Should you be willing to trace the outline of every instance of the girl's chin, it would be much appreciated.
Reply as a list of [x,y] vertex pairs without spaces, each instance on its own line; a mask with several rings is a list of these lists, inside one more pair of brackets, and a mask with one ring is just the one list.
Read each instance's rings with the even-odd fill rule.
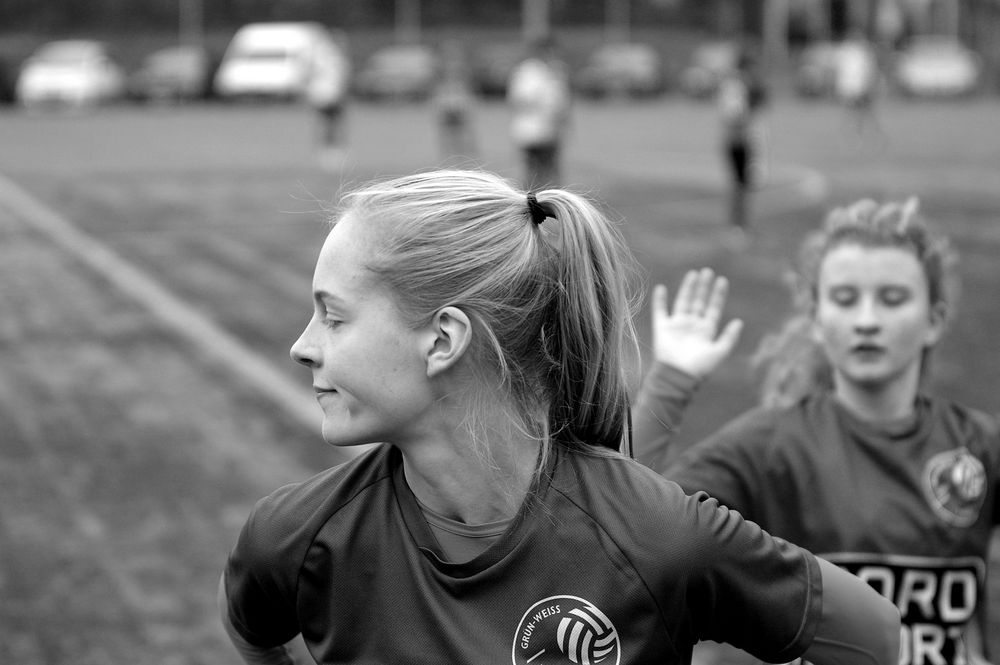
[[365,437],[356,435],[352,435],[342,429],[324,424],[322,431],[322,436],[325,442],[330,445],[336,447],[350,447],[363,446],[374,443],[370,437]]
[[873,368],[864,368],[864,369],[843,373],[841,375],[841,379],[855,388],[867,392],[881,392],[892,389],[896,376],[891,373]]

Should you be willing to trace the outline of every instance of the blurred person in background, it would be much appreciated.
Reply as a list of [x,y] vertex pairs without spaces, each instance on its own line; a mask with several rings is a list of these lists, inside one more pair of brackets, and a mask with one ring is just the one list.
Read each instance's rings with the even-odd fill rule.
[[450,158],[474,158],[476,153],[475,142],[473,137],[472,118],[474,103],[474,96],[471,85],[469,67],[465,50],[459,40],[450,40],[445,42],[442,48],[441,69],[440,79],[435,92],[434,100],[438,116],[442,158],[446,160]]
[[[881,204],[866,199],[832,211],[823,225],[804,240],[794,278],[794,313],[776,333],[764,338],[754,359],[762,374],[760,406],[733,420],[703,441],[678,449],[674,443],[684,409],[699,385],[732,350],[740,333],[740,321],[731,321],[717,333],[728,284],[708,270],[687,273],[670,313],[666,290],[658,285],[653,294],[653,363],[643,383],[633,416],[637,458],[690,491],[704,491],[774,534],[802,546],[860,576],[898,605],[904,617],[900,665],[969,665],[985,662],[986,571],[991,537],[1000,516],[997,505],[1000,464],[1000,418],[926,393],[930,355],[954,310],[957,287],[954,255],[947,241],[918,214],[916,199]],[[720,662],[739,661],[736,654],[716,654]]]
[[318,122],[319,146],[319,159],[321,167],[327,170],[337,170],[342,166],[346,155],[344,124],[345,107],[349,90],[351,71],[350,59],[342,46],[337,41],[332,43],[314,58],[305,91],[306,101],[315,112]]
[[508,84],[507,99],[511,113],[511,138],[524,157],[524,181],[527,187],[533,189],[561,184],[560,149],[569,121],[571,102],[571,87],[566,64],[559,58],[554,38],[547,36],[530,43],[528,55],[513,70]]
[[760,114],[767,102],[768,91],[755,56],[749,48],[742,47],[736,59],[736,65],[721,80],[717,94],[717,103],[722,124],[724,158],[728,169],[729,195],[728,218],[730,227],[742,235],[750,229],[750,209],[749,194],[761,171],[760,161],[763,148],[763,129],[760,122]]
[[791,543],[773,537],[701,492],[691,495],[628,456],[629,369],[638,350],[631,317],[638,266],[619,229],[586,198],[562,188],[528,193],[497,176],[479,171],[435,171],[371,184],[349,193],[317,257],[311,297],[312,316],[290,355],[309,369],[323,416],[322,437],[335,447],[374,444],[351,461],[275,491],[256,503],[228,559],[218,592],[222,624],[246,663],[293,663],[286,644],[300,633],[315,663],[623,663],[689,663],[694,642],[709,638],[732,643],[774,663],[804,657],[818,665],[894,663],[899,647],[899,612],[859,579]]
[[854,134],[859,140],[870,134],[881,143],[886,139],[878,118],[876,106],[878,92],[881,76],[877,52],[875,47],[861,30],[853,30],[847,38],[839,45],[834,76],[834,89],[836,98],[845,109]]

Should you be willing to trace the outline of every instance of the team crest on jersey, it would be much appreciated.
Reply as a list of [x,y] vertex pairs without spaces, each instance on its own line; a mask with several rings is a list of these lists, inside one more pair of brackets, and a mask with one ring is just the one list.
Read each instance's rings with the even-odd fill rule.
[[592,603],[576,596],[560,595],[546,598],[537,602],[526,611],[518,625],[512,648],[512,665],[551,665],[569,663],[580,665],[618,665],[622,656],[618,632],[608,617]]
[[965,527],[975,523],[985,499],[987,483],[985,468],[981,461],[964,448],[940,453],[929,460],[925,468],[924,477],[924,489],[928,502],[936,514],[951,525]]

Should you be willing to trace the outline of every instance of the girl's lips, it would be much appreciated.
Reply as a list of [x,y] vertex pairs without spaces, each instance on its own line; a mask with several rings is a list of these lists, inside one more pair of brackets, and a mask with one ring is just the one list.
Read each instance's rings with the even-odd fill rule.
[[851,348],[852,355],[864,357],[870,357],[880,355],[885,352],[885,348],[877,345],[865,344],[857,345]]

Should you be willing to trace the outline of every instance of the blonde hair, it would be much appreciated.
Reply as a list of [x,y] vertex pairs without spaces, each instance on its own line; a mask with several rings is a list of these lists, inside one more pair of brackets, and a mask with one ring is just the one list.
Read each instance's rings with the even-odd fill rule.
[[537,201],[552,217],[538,224],[533,221],[526,193],[499,176],[481,171],[441,170],[373,183],[345,196],[343,214],[350,213],[373,228],[374,249],[367,267],[392,291],[403,313],[414,326],[428,323],[437,311],[449,305],[462,309],[474,324],[470,353],[482,384],[467,425],[471,439],[488,459],[489,453],[482,444],[487,423],[494,422],[498,406],[511,412],[502,415],[542,443],[539,470],[554,443],[589,450],[622,448],[628,428],[627,354],[639,354],[632,322],[638,292],[630,282],[637,273],[635,262],[617,228],[584,197],[559,188],[536,192]]
[[[949,318],[953,313],[959,287],[953,270],[957,258],[946,237],[936,232],[918,212],[919,202],[914,196],[900,202],[878,203],[867,198],[831,211],[820,229],[809,234],[801,245],[797,263],[788,280],[793,292],[794,313],[777,332],[765,337],[750,362],[762,374],[761,403],[767,406],[787,406],[817,390],[830,390],[833,386],[832,369],[823,350],[810,333],[817,302],[819,271],[824,258],[833,248],[848,244],[874,248],[895,247],[911,251],[920,263],[927,280],[930,306],[941,308]],[[923,376],[928,366],[929,353],[926,349],[921,370]]]

